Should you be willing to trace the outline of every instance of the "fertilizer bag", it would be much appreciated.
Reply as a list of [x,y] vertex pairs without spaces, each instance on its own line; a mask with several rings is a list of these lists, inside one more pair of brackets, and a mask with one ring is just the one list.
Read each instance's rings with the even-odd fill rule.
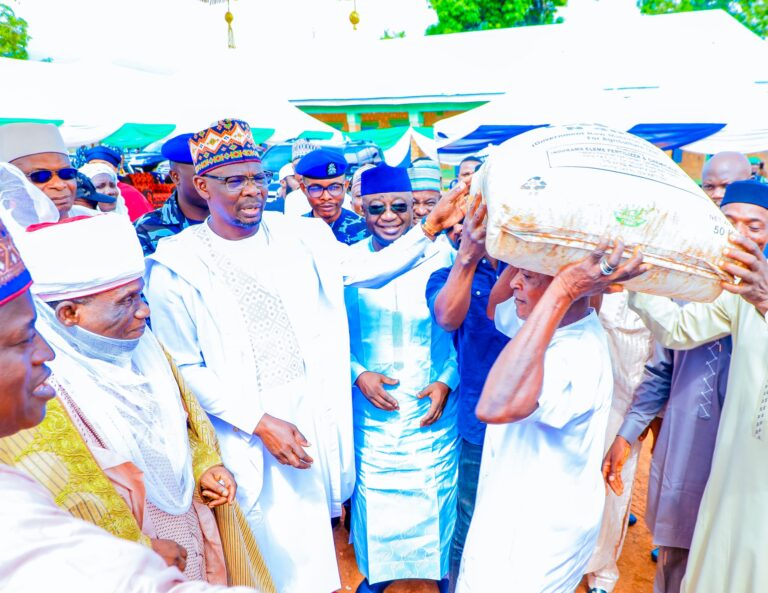
[[582,259],[597,246],[602,236],[621,237],[626,245],[625,258],[630,257],[636,245],[641,248],[646,263],[652,264],[651,271],[625,284],[631,290],[693,301],[710,302],[721,292],[720,280],[731,278],[715,265],[728,243],[728,235],[735,230],[722,213],[692,180],[657,147],[633,135],[597,125],[570,125],[535,129],[511,139],[496,148],[473,179],[472,192],[481,191],[488,210],[487,250],[490,255],[515,266],[554,276],[566,264]]

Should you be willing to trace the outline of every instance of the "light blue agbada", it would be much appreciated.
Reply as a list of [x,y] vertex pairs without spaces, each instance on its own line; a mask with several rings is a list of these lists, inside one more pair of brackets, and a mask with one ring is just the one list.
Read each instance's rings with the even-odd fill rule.
[[[452,264],[452,251],[445,242],[437,241],[426,253],[427,260],[380,289],[346,289],[352,353],[352,381],[367,369],[399,380],[399,384],[389,389],[389,394],[399,402],[399,410],[385,411],[375,407],[353,386],[353,405],[356,476],[352,515],[352,535],[358,567],[371,583],[412,578],[439,580],[448,573],[450,544],[456,516],[457,448],[456,398],[450,394],[441,418],[431,426],[420,428],[420,421],[430,407],[430,398],[417,399],[417,395],[432,382],[441,381],[454,390],[458,383],[456,356],[451,336],[432,321],[425,298],[426,284],[432,272]],[[355,249],[372,249],[371,238],[354,245]]]

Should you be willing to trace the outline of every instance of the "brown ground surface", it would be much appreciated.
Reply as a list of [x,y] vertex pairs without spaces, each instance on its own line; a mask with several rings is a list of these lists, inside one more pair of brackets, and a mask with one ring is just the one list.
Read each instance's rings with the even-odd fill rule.
[[[650,435],[644,445],[639,462],[634,489],[632,511],[638,518],[637,524],[629,529],[619,564],[621,575],[614,593],[651,593],[655,566],[649,557],[652,546],[650,534],[644,522],[650,455]],[[342,582],[341,593],[354,592],[362,579],[356,565],[353,547],[347,543],[349,535],[341,524],[335,530],[334,535]],[[434,584],[418,581],[403,581],[388,588],[387,593],[436,593],[438,588]],[[576,593],[587,593],[586,579]]]

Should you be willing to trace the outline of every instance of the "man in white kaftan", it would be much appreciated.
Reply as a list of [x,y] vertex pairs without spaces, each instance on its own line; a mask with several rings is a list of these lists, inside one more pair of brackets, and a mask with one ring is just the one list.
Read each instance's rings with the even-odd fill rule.
[[[484,593],[496,590],[501,585],[532,593],[560,593],[573,591],[581,579],[597,540],[606,490],[600,472],[607,421],[610,410],[613,381],[607,338],[593,309],[586,318],[556,330],[545,356],[543,385],[537,410],[525,419],[511,424],[496,424],[487,426],[475,509],[465,545],[457,591],[461,593]],[[515,319],[505,309],[515,306],[512,299],[496,306],[497,318]],[[510,326],[496,326],[512,338],[521,326],[514,321]]]
[[[628,308],[628,294],[623,292],[604,296],[600,307],[599,318],[607,334],[613,370],[614,388],[606,435],[604,451],[608,452],[632,402],[634,393],[642,380],[645,366],[652,353],[653,341],[649,332],[638,315]],[[607,491],[604,511],[597,546],[587,566],[589,593],[612,593],[619,577],[617,562],[620,557],[626,533],[634,479],[642,440],[633,445],[622,471],[622,476],[626,487],[620,496],[611,491]]]
[[[346,288],[346,299],[351,339],[355,452],[357,477],[352,506],[352,540],[359,570],[366,577],[357,593],[381,592],[392,580],[427,579],[438,581],[440,590],[447,591],[450,547],[455,521],[458,460],[457,398],[452,393],[459,381],[453,338],[432,319],[426,301],[426,285],[433,271],[452,265],[454,250],[446,242],[436,242],[427,252],[425,262],[378,289]],[[405,169],[380,165],[361,174],[362,207],[371,237],[354,245],[352,249],[362,253],[386,252],[412,227],[412,187]]]
[[[349,370],[349,339],[343,296],[343,285],[380,286],[421,259],[432,232],[453,223],[453,200],[432,218],[437,224],[411,230],[398,247],[376,254],[354,251],[336,241],[325,222],[261,212],[266,196],[266,181],[246,123],[227,119],[189,141],[195,161],[197,189],[212,207],[209,221],[162,241],[148,261],[146,295],[153,310],[152,327],[174,357],[183,375],[216,427],[223,458],[238,480],[238,499],[252,527],[279,593],[326,593],[340,587],[330,520],[341,513],[341,503],[351,496],[354,478]],[[216,160],[202,139],[217,137]]]
[[[514,299],[496,306],[496,318],[510,320],[500,331],[513,335],[490,370],[475,412],[487,424],[476,504],[464,550],[457,588],[458,593],[484,593],[500,590],[519,590],[528,593],[570,593],[577,588],[598,538],[605,497],[601,463],[613,387],[613,378],[607,338],[594,310],[589,307],[589,295],[601,294],[607,286],[633,278],[645,270],[638,255],[620,265],[624,245],[618,242],[610,255],[605,254],[609,245],[606,240],[585,259],[565,268],[554,277],[519,268],[511,280],[503,274],[498,282],[510,282]],[[503,308],[514,307],[522,325]]]

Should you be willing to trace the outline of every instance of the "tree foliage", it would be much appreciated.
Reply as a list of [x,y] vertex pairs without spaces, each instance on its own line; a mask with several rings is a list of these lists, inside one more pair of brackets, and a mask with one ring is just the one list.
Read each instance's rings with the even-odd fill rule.
[[0,3],[0,56],[4,57],[20,59],[28,59],[27,46],[30,38],[27,31],[28,24],[24,19],[17,17],[10,6]]
[[674,12],[682,12],[711,9],[720,9],[725,10],[758,35],[765,37],[768,32],[768,3],[751,0],[732,1],[726,0],[638,0],[638,4],[643,14],[662,14]]
[[427,34],[441,34],[468,31],[473,31],[530,25],[549,24],[562,20],[554,16],[558,7],[566,5],[567,0],[430,0],[431,7],[436,11],[439,21],[427,29]]

